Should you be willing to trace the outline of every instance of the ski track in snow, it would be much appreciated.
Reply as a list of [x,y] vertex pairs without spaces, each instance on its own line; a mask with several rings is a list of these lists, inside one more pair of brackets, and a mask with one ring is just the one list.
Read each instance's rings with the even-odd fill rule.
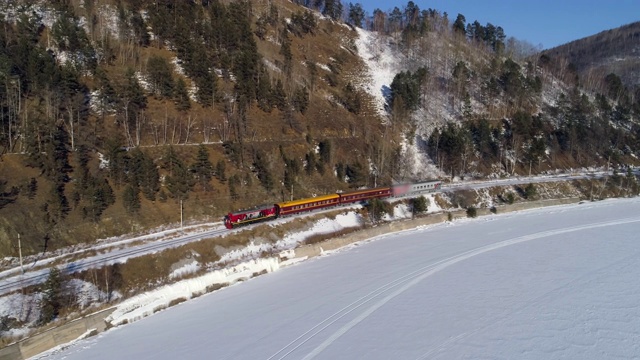
[[[365,300],[360,304],[351,309],[347,310],[351,305],[341,310],[345,312],[300,343],[279,359],[283,359],[288,355],[320,332],[356,309],[399,285],[403,286],[389,294],[328,337],[323,343],[305,356],[303,360],[309,360],[314,358],[335,341],[378,309],[394,298],[428,277],[455,264],[481,254],[524,242],[552,236],[604,227],[640,222],[640,218],[634,217],[613,221],[542,232],[524,236],[481,247],[443,260],[407,275],[383,286],[380,292],[376,291],[371,293],[359,300]],[[316,327],[330,320],[333,316],[316,326]],[[308,333],[304,333],[299,339],[303,338]],[[272,359],[277,353],[268,358]]]

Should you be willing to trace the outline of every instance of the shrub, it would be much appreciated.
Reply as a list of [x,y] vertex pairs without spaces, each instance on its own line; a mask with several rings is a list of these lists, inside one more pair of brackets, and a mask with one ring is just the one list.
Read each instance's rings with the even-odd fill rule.
[[419,196],[419,197],[412,199],[412,203],[413,213],[416,214],[422,213],[428,210],[429,202],[424,196]]
[[530,200],[537,195],[537,190],[534,184],[530,183],[532,184],[527,185],[524,190],[524,194],[526,199]]
[[186,301],[188,300],[184,297],[179,297],[181,298],[174,299],[169,302],[168,307],[171,307]]
[[366,207],[372,223],[378,223],[384,215],[386,213],[393,216],[393,207],[388,203],[376,198],[370,200]]
[[471,218],[475,218],[477,215],[477,209],[473,206],[469,206],[466,211],[467,216]]
[[509,193],[506,195],[506,199],[505,199],[508,204],[513,204],[515,199],[513,193]]

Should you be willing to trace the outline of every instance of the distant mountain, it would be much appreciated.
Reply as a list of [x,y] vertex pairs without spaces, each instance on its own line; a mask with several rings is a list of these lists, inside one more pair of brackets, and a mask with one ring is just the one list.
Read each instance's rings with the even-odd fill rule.
[[542,52],[548,56],[554,58],[566,58],[575,68],[579,74],[597,73],[600,75],[612,73],[618,75],[626,86],[640,85],[640,22],[635,22],[617,28],[604,31]]

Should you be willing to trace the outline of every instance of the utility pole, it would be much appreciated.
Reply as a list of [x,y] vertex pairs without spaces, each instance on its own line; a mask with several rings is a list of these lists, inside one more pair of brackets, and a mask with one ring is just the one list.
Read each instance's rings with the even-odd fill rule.
[[289,201],[293,201],[293,183],[292,181],[291,188],[291,200]]
[[183,200],[180,200],[180,225],[181,231],[183,228]]
[[21,271],[22,274],[24,274],[23,262],[22,258],[21,247],[20,233],[18,233],[18,241],[19,259]]

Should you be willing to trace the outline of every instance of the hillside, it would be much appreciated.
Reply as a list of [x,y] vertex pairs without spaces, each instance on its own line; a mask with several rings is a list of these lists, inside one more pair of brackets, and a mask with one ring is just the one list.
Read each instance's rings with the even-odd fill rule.
[[637,87],[640,83],[640,22],[636,22],[614,29],[606,30],[595,35],[573,41],[557,47],[543,51],[544,55],[558,59],[562,58],[571,63],[578,73],[584,77],[590,75],[601,80],[608,74],[613,73],[620,77],[623,84],[630,87]]
[[504,177],[582,167],[612,166],[621,168],[638,162],[640,97],[615,74],[584,76],[565,60],[546,55],[529,58],[519,53],[517,39],[508,39],[500,27],[458,18],[452,22],[440,11],[419,9],[413,2],[389,15],[378,10],[369,18],[354,4],[344,13],[334,1],[315,2],[312,9],[287,1],[216,1],[196,2],[91,0],[50,2],[15,0],[1,4],[0,35],[0,122],[0,255],[16,256],[16,239],[20,233],[23,254],[31,255],[82,242],[174,224],[215,221],[231,210],[287,199],[424,178]]

